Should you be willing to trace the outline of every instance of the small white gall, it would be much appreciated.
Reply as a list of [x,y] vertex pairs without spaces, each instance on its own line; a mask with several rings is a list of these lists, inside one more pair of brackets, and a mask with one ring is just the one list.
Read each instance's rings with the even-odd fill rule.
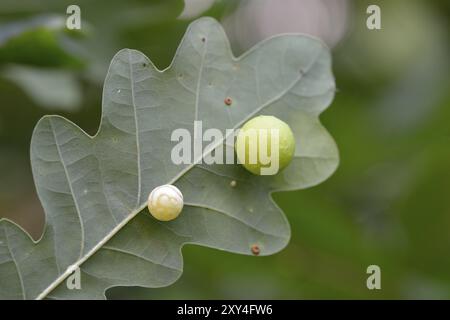
[[178,217],[182,210],[183,206],[183,196],[180,190],[176,187],[172,185],[163,185],[153,189],[149,196],[148,201],[148,208],[153,217],[161,221],[169,221],[174,219]]

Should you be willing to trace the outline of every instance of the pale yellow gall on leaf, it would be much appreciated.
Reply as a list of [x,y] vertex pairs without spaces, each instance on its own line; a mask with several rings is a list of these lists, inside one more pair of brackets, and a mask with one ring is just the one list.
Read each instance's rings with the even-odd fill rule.
[[169,221],[174,219],[178,217],[182,210],[183,206],[183,197],[181,191],[173,185],[163,185],[155,188],[150,194],[148,200],[148,209],[152,216],[158,220],[163,221]]

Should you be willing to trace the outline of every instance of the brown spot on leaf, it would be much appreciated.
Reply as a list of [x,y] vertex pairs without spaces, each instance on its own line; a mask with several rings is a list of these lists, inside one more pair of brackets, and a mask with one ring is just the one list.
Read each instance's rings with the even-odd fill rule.
[[260,249],[258,245],[255,244],[251,246],[251,251],[253,254],[254,255],[259,255],[260,253]]
[[224,103],[229,106],[232,104],[232,99],[230,97],[226,97],[228,98],[225,98]]

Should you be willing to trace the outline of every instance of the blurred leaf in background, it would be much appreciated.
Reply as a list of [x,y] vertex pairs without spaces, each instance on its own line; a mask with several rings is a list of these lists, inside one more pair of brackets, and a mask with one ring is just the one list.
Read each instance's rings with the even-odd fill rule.
[[0,76],[14,83],[32,98],[37,105],[53,109],[74,110],[80,107],[82,94],[80,87],[73,71],[82,68],[84,64],[82,58],[77,56],[75,51],[71,51],[70,33],[75,34],[77,32],[67,32],[65,26],[65,18],[61,16],[41,16],[16,22],[6,23],[0,30]]
[[81,105],[82,96],[81,87],[75,76],[67,70],[51,69],[41,69],[33,67],[28,67],[16,65],[10,65],[4,69],[3,76],[10,81],[14,82],[40,106],[47,107],[55,110],[60,109],[68,111],[75,111],[77,107]]
[[[81,8],[82,30],[67,30],[66,25],[66,9],[73,1],[48,1],[38,4],[34,1],[25,0],[20,2],[5,0],[0,5],[0,10],[3,14],[0,19],[0,66],[9,63],[17,63],[35,66],[53,68],[74,68],[83,69],[76,74],[87,80],[98,84],[102,82],[111,57],[119,50],[133,43],[132,38],[138,38],[140,42],[158,43],[152,37],[153,32],[146,33],[146,28],[160,26],[176,19],[183,7],[183,0],[149,1],[78,1],[77,5]],[[28,92],[26,82],[15,79],[16,83]],[[143,32],[130,35],[136,28],[141,28]],[[43,100],[38,98],[37,102],[42,104]]]
[[81,67],[82,63],[81,59],[64,47],[64,42],[69,41],[68,33],[65,24],[65,20],[64,16],[56,15],[51,16],[39,16],[29,19],[3,24],[0,34],[0,64],[15,63],[45,67]]

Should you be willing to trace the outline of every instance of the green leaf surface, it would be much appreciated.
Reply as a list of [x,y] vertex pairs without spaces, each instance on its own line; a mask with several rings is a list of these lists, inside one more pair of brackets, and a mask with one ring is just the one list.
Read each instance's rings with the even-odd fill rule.
[[[92,138],[70,121],[58,116],[46,116],[39,121],[34,131],[31,144],[31,162],[37,191],[46,214],[46,227],[41,239],[35,242],[15,224],[6,220],[0,221],[0,298],[36,298],[75,299],[104,298],[106,289],[116,286],[133,286],[156,287],[167,286],[180,277],[183,268],[181,249],[184,244],[195,244],[243,254],[251,254],[252,245],[259,246],[261,255],[273,254],[287,245],[290,237],[290,227],[284,215],[271,198],[271,192],[306,188],[320,183],[333,173],[338,163],[338,152],[334,142],[317,117],[332,101],[335,90],[329,50],[319,41],[302,35],[281,35],[262,42],[239,58],[233,57],[226,37],[220,25],[214,19],[202,18],[191,24],[178,49],[171,65],[163,71],[157,70],[148,58],[138,51],[123,49],[113,58],[104,84],[102,120],[98,133]],[[194,120],[203,120],[203,129],[214,128],[221,130],[239,128],[245,121],[259,114],[274,115],[290,125],[296,137],[296,152],[293,162],[276,176],[254,176],[238,165],[204,165],[197,160],[193,165],[174,165],[170,159],[171,150],[175,144],[169,140],[174,129],[185,128],[192,131]],[[185,206],[179,218],[170,222],[158,222],[146,210],[147,195],[154,187],[168,183],[175,184],[184,194]],[[68,290],[65,281],[76,267],[81,268],[82,290]],[[234,99],[231,107],[223,104],[226,97]],[[236,186],[229,185],[235,179]]]

